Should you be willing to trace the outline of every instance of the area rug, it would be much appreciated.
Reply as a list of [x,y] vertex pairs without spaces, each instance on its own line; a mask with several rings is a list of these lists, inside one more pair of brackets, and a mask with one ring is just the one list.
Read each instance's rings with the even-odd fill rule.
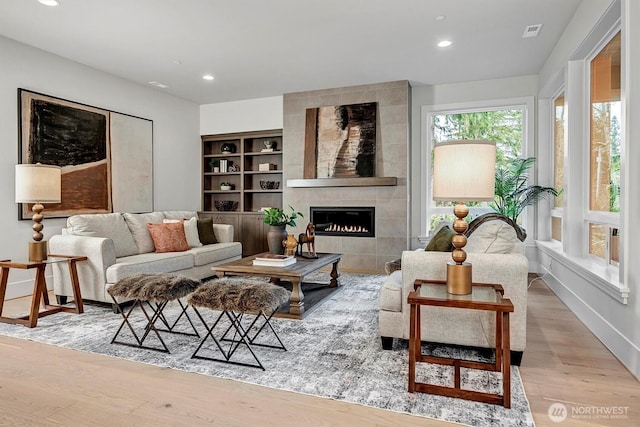
[[[512,406],[509,410],[501,406],[407,391],[408,375],[408,347],[406,341],[396,340],[392,351],[382,350],[377,330],[378,292],[386,276],[355,274],[343,274],[340,279],[343,289],[333,295],[303,320],[273,319],[273,323],[288,351],[258,347],[256,351],[266,370],[190,358],[200,340],[195,337],[162,333],[171,354],[109,344],[122,319],[106,307],[86,305],[84,314],[61,313],[39,319],[37,328],[31,329],[16,325],[0,324],[0,334],[95,353],[161,366],[349,402],[404,413],[474,426],[534,426],[533,419],[517,367],[512,367]],[[501,375],[491,372],[463,369],[462,385],[466,388],[495,393],[501,390]],[[420,363],[420,381],[446,385],[452,384],[452,367]],[[487,357],[472,350],[441,345],[428,345],[424,350],[432,353],[481,360]],[[250,356],[241,346],[236,354],[240,358]],[[169,319],[177,312],[175,306],[166,308]],[[197,317],[192,315],[199,331],[205,331]],[[204,310],[205,320],[210,321],[214,312]],[[260,338],[268,342],[273,337],[264,332]],[[214,347],[209,340],[208,350],[214,357]]]

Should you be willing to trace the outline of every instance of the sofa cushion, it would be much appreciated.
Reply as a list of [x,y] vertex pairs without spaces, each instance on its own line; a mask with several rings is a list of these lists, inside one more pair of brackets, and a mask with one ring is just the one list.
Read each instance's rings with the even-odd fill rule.
[[452,243],[452,239],[457,233],[453,230],[447,225],[445,225],[431,238],[425,249],[426,251],[430,251],[451,252],[453,248]]
[[173,220],[178,220],[182,219],[186,220],[195,217],[197,218],[197,213],[193,211],[163,211],[162,213],[166,219]]
[[388,311],[398,312],[402,312],[402,274],[401,270],[397,270],[390,274],[383,284],[380,291],[380,309]]
[[147,228],[148,228],[154,243],[156,253],[173,252],[182,252],[188,250],[189,248],[185,233],[183,220],[178,221],[180,222],[174,223],[147,224]]
[[123,278],[134,274],[143,273],[172,273],[193,268],[193,256],[187,252],[178,253],[172,252],[167,253],[151,253],[139,254],[126,257],[118,258],[116,264],[107,268],[106,273],[107,283],[114,283]]
[[468,238],[467,243],[463,250],[469,253],[485,253],[502,254],[511,253],[514,247],[515,242],[518,242],[516,232],[512,226],[502,221],[489,221],[484,223],[474,230]]
[[199,237],[200,242],[204,245],[214,244],[218,242],[214,232],[213,227],[213,219],[210,217],[197,220],[197,225]]
[[73,215],[67,219],[67,233],[72,235],[109,238],[113,241],[115,250],[116,257],[120,257],[138,254],[138,248],[135,242],[122,214],[120,213],[111,213],[109,214],[91,214]]
[[190,249],[189,252],[194,255],[194,266],[201,266],[239,256],[241,256],[242,250],[241,244],[237,242],[231,242],[229,243],[218,243],[210,245],[206,245],[199,247]]
[[133,214],[131,213],[124,213],[124,217],[128,227],[138,248],[138,253],[145,253],[154,252],[155,248],[151,235],[147,227],[147,223],[162,223],[165,215],[161,212],[152,212],[150,213]]
[[199,239],[196,216],[191,218],[183,220],[173,219],[169,219],[165,218],[162,223],[174,223],[178,222],[183,221],[185,235],[190,248],[198,247],[203,246]]

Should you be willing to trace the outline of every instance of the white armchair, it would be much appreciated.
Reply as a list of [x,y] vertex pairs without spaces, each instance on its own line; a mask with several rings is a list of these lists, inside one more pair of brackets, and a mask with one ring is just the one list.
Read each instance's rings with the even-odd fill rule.
[[[468,261],[473,264],[473,281],[481,283],[497,283],[503,285],[505,297],[510,299],[514,306],[514,311],[510,317],[511,337],[512,363],[518,365],[526,345],[526,329],[528,261],[523,254],[523,246],[517,236],[512,224],[494,216],[492,220],[482,223],[468,238]],[[446,263],[451,260],[451,252],[420,251],[404,251],[401,260],[401,269],[391,273],[380,290],[379,330],[383,348],[392,349],[393,338],[409,339],[409,307],[406,296],[413,290],[415,279],[446,280]],[[495,344],[495,317],[493,312],[472,310],[454,310],[443,307],[422,307],[422,319],[421,334],[423,341],[460,345],[464,346],[494,348]]]

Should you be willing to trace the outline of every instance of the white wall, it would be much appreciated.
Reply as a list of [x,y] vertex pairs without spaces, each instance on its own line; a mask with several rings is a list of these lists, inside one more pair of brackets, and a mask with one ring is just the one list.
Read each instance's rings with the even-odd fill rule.
[[[18,112],[17,89],[22,88],[86,104],[153,120],[154,210],[179,209],[198,210],[200,205],[200,169],[199,106],[182,99],[164,94],[158,90],[142,86],[0,36],[0,146],[2,154],[0,158],[0,180],[3,189],[0,195],[0,223],[2,227],[2,236],[0,242],[0,258],[26,259],[28,242],[32,236],[31,221],[18,221],[18,209],[14,201],[14,166],[18,161]],[[7,298],[30,293],[33,281],[32,273],[12,269],[9,279]],[[44,234],[46,238],[59,233],[65,219],[47,219],[45,206]]]
[[263,98],[204,105],[200,106],[200,135],[207,135],[277,129],[283,129],[283,96]]
[[[621,264],[623,285],[629,288],[628,303],[623,305],[618,296],[609,293],[601,278],[596,276],[589,266],[580,264],[581,259],[579,251],[573,250],[563,252],[547,244],[541,246],[539,254],[541,272],[546,274],[545,280],[554,292],[636,377],[640,378],[640,268],[632,244],[640,239],[640,230],[637,226],[637,213],[640,208],[640,193],[637,186],[640,181],[640,149],[636,143],[640,137],[640,121],[631,119],[640,115],[640,84],[637,77],[640,72],[640,2],[633,0],[622,0],[623,100],[625,106],[623,116],[625,141],[621,216],[623,221],[623,252],[625,261]],[[585,50],[597,35],[602,35],[611,25],[611,12],[607,9],[611,2],[585,1],[578,10],[567,32],[559,42],[543,68],[540,85],[546,88],[565,70],[568,79],[580,82],[583,68],[575,60],[568,65],[570,60],[580,59],[579,55],[586,56]],[[574,96],[577,89],[568,81],[569,103],[568,110],[576,109],[575,105],[586,102],[584,96]],[[581,216],[582,206],[573,206],[572,215]],[[550,144],[541,144],[540,149],[550,150]],[[571,246],[571,242],[563,238],[564,244]],[[579,39],[575,34],[582,34],[585,39]],[[618,280],[614,274],[610,279]],[[567,146],[572,147],[572,140]],[[568,133],[571,139],[571,128]]]

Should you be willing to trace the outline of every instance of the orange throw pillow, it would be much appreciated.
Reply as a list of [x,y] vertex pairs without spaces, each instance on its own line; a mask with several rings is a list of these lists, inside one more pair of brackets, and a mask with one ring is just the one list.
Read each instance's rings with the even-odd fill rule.
[[179,252],[188,250],[189,247],[184,230],[184,226],[183,221],[173,223],[147,223],[147,226],[151,235],[155,248],[155,252]]

